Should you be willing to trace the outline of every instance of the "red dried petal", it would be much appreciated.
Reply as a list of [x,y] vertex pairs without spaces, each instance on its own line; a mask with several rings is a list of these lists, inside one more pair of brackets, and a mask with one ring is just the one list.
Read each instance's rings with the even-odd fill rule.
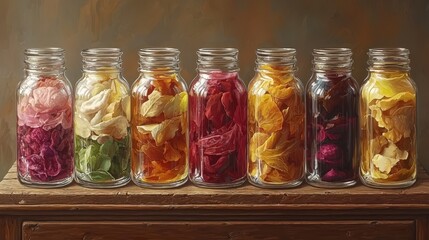
[[222,126],[224,117],[225,117],[225,111],[221,103],[221,99],[223,94],[219,93],[208,97],[208,100],[206,105],[205,114],[206,118],[211,121],[212,125],[217,128]]

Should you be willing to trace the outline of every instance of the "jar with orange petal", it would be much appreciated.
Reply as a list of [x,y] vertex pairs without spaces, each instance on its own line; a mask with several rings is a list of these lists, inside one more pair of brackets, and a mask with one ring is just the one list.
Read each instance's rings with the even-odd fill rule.
[[274,48],[272,49],[258,49],[256,53],[257,57],[256,63],[255,76],[249,85],[248,100],[248,136],[249,142],[248,175],[249,182],[259,187],[268,188],[285,188],[299,186],[302,182],[304,171],[304,93],[301,81],[295,76],[296,50],[289,48]]
[[151,188],[170,188],[179,186],[187,182],[188,165],[188,96],[185,82],[180,75],[179,60],[179,50],[172,48],[148,48],[139,50],[140,64],[140,75],[132,86],[131,115],[132,142],[131,173],[133,182],[139,186]]

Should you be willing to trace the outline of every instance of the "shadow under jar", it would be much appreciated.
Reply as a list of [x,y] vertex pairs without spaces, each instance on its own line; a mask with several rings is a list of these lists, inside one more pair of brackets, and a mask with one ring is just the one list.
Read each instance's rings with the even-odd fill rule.
[[304,91],[302,84],[295,75],[296,67],[296,50],[288,48],[274,48],[270,49],[258,49],[256,53],[257,57],[256,64],[256,73],[249,85],[248,100],[248,135],[249,145],[248,178],[250,183],[256,186],[266,188],[283,188],[299,186],[302,182],[304,171]]
[[247,93],[244,84],[238,76],[238,50],[233,48],[204,48],[197,51],[198,74],[190,85],[189,98],[190,124],[190,169],[189,178],[196,185],[202,187],[220,188],[240,186],[246,179],[247,118]]
[[409,73],[409,50],[402,48],[390,48],[386,49],[369,49],[369,73],[361,89],[360,110],[361,152],[360,178],[366,186],[378,188],[401,188],[408,187],[414,184],[416,180],[417,149],[416,134],[416,100],[417,88]]
[[96,48],[82,51],[83,63],[83,77],[76,83],[74,116],[75,130],[75,181],[85,187],[96,188],[111,188],[123,186],[129,182],[130,178],[129,168],[130,162],[130,106],[129,87],[121,72],[121,60],[122,50],[115,48]]
[[140,75],[133,85],[131,92],[132,97],[131,108],[132,149],[131,168],[133,182],[139,186],[153,188],[168,188],[180,186],[187,181],[188,165],[188,97],[186,85],[179,73],[179,50],[172,48],[149,48],[139,50],[140,64]]
[[352,53],[350,49],[344,48],[328,48],[326,49],[316,49],[312,52],[314,57],[313,64],[313,74],[306,87],[306,181],[311,185],[319,187],[334,188],[338,188],[351,186],[356,183],[357,173],[357,148],[358,130],[357,126],[358,116],[358,86],[351,74],[352,64]]
[[22,184],[33,187],[49,188],[65,186],[73,181],[73,137],[72,104],[72,90],[71,85],[65,75],[64,49],[58,48],[33,48],[25,50],[25,79],[19,83],[17,91],[17,157],[18,179]]

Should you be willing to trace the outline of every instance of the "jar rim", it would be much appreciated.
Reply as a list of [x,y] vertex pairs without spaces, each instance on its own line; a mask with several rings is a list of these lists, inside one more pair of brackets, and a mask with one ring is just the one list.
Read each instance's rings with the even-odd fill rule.
[[352,51],[351,48],[348,48],[342,47],[340,48],[321,48],[313,49],[313,56],[320,55],[326,55],[326,56],[330,55],[343,56],[352,55]]
[[28,48],[24,50],[24,54],[30,56],[36,56],[55,55],[57,56],[64,55],[65,51],[63,48],[55,47],[47,47],[43,48]]
[[149,73],[153,71],[162,72],[167,72],[171,73],[176,72],[180,69],[179,64],[180,61],[179,58],[180,51],[176,48],[171,48],[167,47],[165,48],[143,48],[138,51],[139,59],[139,69],[138,67],[139,72],[147,72]]
[[296,49],[294,48],[259,48],[256,50],[256,54],[258,55],[267,56],[278,56],[291,55],[296,54]]
[[138,54],[140,56],[144,56],[149,55],[147,56],[160,55],[168,55],[166,56],[176,55],[180,54],[180,50],[176,48],[164,47],[158,47],[154,48],[143,48],[139,49]]
[[379,54],[410,54],[410,53],[409,49],[405,48],[370,48],[368,52],[368,55]]
[[84,49],[80,52],[83,57],[88,56],[121,56],[123,53],[121,49],[119,48],[87,48],[89,49]]
[[197,53],[198,55],[209,56],[232,56],[238,54],[239,50],[236,48],[232,48],[228,47],[226,48],[202,48],[198,49]]

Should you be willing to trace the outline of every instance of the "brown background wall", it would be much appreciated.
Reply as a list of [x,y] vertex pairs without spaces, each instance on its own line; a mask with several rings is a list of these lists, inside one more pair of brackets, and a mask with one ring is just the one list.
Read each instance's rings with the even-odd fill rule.
[[0,0],[0,179],[15,159],[15,89],[23,74],[23,49],[32,47],[58,46],[66,49],[67,75],[73,84],[81,75],[80,49],[94,47],[121,47],[124,52],[124,74],[130,83],[137,77],[137,49],[145,47],[175,47],[181,50],[182,74],[189,83],[195,74],[195,51],[201,47],[237,47],[240,51],[241,76],[246,83],[252,78],[256,48],[265,47],[295,47],[298,51],[298,75],[305,83],[311,74],[311,49],[319,47],[352,47],[354,54],[354,76],[360,83],[366,77],[366,52],[369,47],[408,47],[412,54],[412,75],[419,88],[419,102],[420,162],[426,162],[429,151],[425,144],[429,138],[429,113],[426,109],[429,104],[429,82],[427,78],[429,74],[429,1],[384,1],[304,0],[296,1],[266,0],[262,1],[250,0],[233,1],[223,0],[160,0],[156,1],[126,0],[70,0],[66,1],[50,0]]

